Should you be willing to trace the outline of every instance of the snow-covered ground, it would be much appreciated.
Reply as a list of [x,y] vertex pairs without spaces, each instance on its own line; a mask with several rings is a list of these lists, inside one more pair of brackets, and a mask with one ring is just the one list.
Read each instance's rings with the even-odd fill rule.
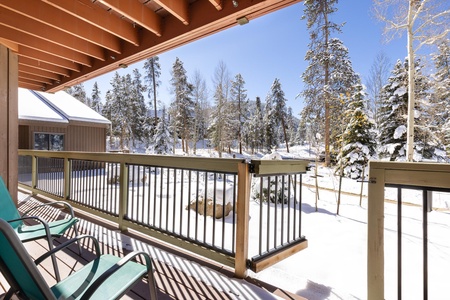
[[[337,194],[328,189],[338,189],[338,178],[333,175],[334,171],[327,168],[319,167],[319,186],[327,188],[319,190],[318,212],[315,211],[315,188],[308,186],[303,188],[302,230],[308,241],[308,248],[257,274],[252,273],[251,276],[312,300],[333,299],[367,299],[367,197],[363,197],[361,207],[359,194],[361,189],[361,182],[344,178],[342,190],[346,192],[341,197],[340,215],[336,215],[337,205]],[[450,277],[450,195],[442,193],[433,193],[433,206],[440,209],[428,213],[428,261],[429,265],[428,276],[428,291],[429,299],[448,299],[448,284]],[[414,205],[403,205],[403,216],[402,223],[403,229],[402,242],[403,252],[402,289],[403,299],[423,299],[422,268],[423,262],[422,255],[423,243],[421,194],[416,191],[404,191],[403,201]],[[385,299],[397,299],[397,207],[395,203],[385,202]],[[290,154],[279,152],[284,157],[314,158],[314,150],[306,147],[292,147]],[[314,185],[313,170],[304,176],[304,183]],[[396,190],[386,189],[386,199],[395,200]],[[367,183],[363,187],[363,195],[367,195]]]
[[[341,199],[340,214],[336,216],[337,206],[337,195],[333,190],[338,188],[338,179],[331,169],[319,167],[319,192],[318,211],[315,210],[314,170],[303,176],[302,233],[308,240],[308,248],[257,274],[251,273],[250,276],[261,280],[312,300],[335,299],[367,299],[367,197],[363,197],[361,207],[359,194],[361,189],[361,183],[348,179],[343,180],[343,192]],[[450,195],[435,193],[432,205],[441,209],[428,213],[429,289],[429,299],[448,299],[447,295],[450,276]],[[422,299],[422,208],[416,204],[421,204],[421,195],[414,191],[404,192],[404,201],[412,205],[403,205],[403,299]],[[174,258],[171,254],[155,252],[152,248],[152,255],[157,259],[162,259],[200,279],[228,292],[235,299],[273,299],[273,295],[253,290],[254,286],[249,285],[242,281],[233,281],[230,289],[230,283],[220,274],[213,274],[199,266],[192,267],[187,261]],[[386,286],[385,291],[386,299],[397,299],[397,205],[388,200],[385,204],[385,270]],[[279,152],[283,158],[314,158],[314,150],[307,147],[291,147],[291,153]],[[198,156],[217,157],[217,153],[209,149],[202,148],[197,151]],[[395,200],[395,190],[387,189],[386,197],[391,200]],[[363,184],[363,195],[367,195],[367,184]],[[250,220],[256,220],[258,216],[250,216]],[[233,155],[224,153],[222,157],[229,157]]]

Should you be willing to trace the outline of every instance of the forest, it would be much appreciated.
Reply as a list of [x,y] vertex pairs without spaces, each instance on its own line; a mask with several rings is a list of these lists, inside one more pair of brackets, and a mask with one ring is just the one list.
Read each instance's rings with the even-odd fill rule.
[[171,70],[170,90],[173,97],[167,107],[158,98],[161,69],[158,56],[147,58],[142,70],[134,69],[131,74],[121,75],[116,72],[103,99],[96,82],[89,96],[81,83],[70,88],[66,91],[113,122],[109,133],[111,149],[129,150],[143,144],[147,153],[162,154],[174,154],[177,146],[187,155],[196,155],[198,141],[206,141],[208,147],[215,149],[221,158],[223,152],[244,154],[270,153],[282,146],[288,153],[290,146],[304,144],[323,150],[325,165],[333,165],[346,177],[357,179],[363,177],[369,160],[376,159],[395,161],[426,161],[446,162],[450,138],[450,24],[450,4],[435,0],[417,1],[373,1],[373,13],[385,26],[385,38],[392,39],[403,34],[407,36],[408,57],[392,63],[382,51],[373,60],[368,78],[363,78],[353,69],[350,51],[338,37],[345,25],[334,23],[332,17],[337,10],[337,0],[305,0],[302,20],[306,21],[310,42],[304,58],[308,63],[308,68],[299,71],[304,87],[297,98],[304,104],[301,112],[296,116],[287,105],[281,82],[275,78],[265,98],[248,99],[244,77],[240,74],[231,75],[225,63],[221,61],[215,68],[211,86],[207,86],[206,81],[197,70],[190,79],[181,58],[176,58]]

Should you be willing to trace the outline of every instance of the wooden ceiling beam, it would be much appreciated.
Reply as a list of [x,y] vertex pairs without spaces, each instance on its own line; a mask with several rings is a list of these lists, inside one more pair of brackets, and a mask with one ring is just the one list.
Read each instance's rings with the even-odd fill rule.
[[30,82],[32,83],[27,82],[25,79],[21,79],[19,78],[18,82],[20,87],[23,88],[31,90],[43,90],[45,87],[46,86],[38,83],[36,83]]
[[139,46],[139,38],[137,29],[133,27],[133,25],[126,21],[118,18],[112,14],[102,9],[96,5],[93,5],[91,0],[67,0],[63,1],[57,0],[41,0],[44,2],[81,20],[109,33],[134,45]]
[[19,77],[18,80],[21,87],[24,87],[24,85],[29,86],[26,88],[35,90],[36,89],[40,89],[44,87],[44,84],[40,82],[31,80],[27,78],[25,78]]
[[36,49],[49,54],[59,57],[87,66],[92,67],[92,58],[88,56],[64,47],[55,44],[41,39],[31,35],[13,29],[0,24],[0,30],[2,37],[12,41],[20,45],[23,45],[33,49]]
[[[17,0],[1,0],[0,6],[21,15],[53,28],[58,31],[64,32],[67,34],[90,43],[94,44],[98,47],[102,47],[117,53],[121,52],[120,40],[115,36],[77,18],[39,0],[15,1]],[[45,35],[54,35],[56,34],[47,31],[42,31],[41,35],[45,32]],[[23,22],[24,18],[17,18]],[[67,43],[71,44],[69,39]]]
[[34,82],[39,83],[43,86],[47,84],[52,84],[52,80],[44,77],[28,73],[22,72],[20,69],[17,76],[21,79],[26,79]]
[[189,15],[188,2],[185,0],[154,0],[155,3],[157,3],[181,21],[184,25],[189,25]]
[[1,44],[7,47],[14,52],[18,52],[19,45],[18,44],[13,42],[6,39],[0,38],[0,44]]
[[33,19],[28,19],[20,18],[20,15],[14,12],[7,10],[0,6],[0,23],[13,29],[26,33],[35,37],[78,52],[95,58],[101,60],[105,60],[105,53],[102,47],[87,42],[75,36],[71,35],[42,23],[38,22]]
[[47,71],[61,75],[67,77],[69,77],[70,73],[67,69],[50,64],[41,61],[26,57],[22,56],[18,56],[18,61],[19,65],[23,65],[32,67],[46,71]]
[[19,70],[24,73],[30,74],[46,78],[51,79],[56,81],[60,81],[61,79],[60,75],[55,74],[51,72],[28,66],[22,65],[20,67],[19,65]]
[[138,1],[109,0],[96,0],[99,2],[109,7],[118,13],[121,14],[127,18],[158,36],[162,36],[162,22],[161,17]]
[[208,0],[212,3],[210,4],[213,4],[218,11],[222,10],[223,6],[222,8],[222,0]]
[[20,57],[25,57],[57,66],[66,69],[70,71],[80,72],[81,69],[80,64],[67,60],[63,58],[57,57],[48,53],[47,53],[21,45],[19,45],[19,49]]

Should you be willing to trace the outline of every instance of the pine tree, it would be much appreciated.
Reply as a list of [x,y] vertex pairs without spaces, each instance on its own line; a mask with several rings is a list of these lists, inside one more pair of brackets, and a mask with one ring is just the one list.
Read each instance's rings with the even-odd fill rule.
[[440,109],[435,112],[438,118],[437,127],[441,129],[440,133],[440,138],[448,150],[450,143],[450,116],[449,112],[450,106],[450,40],[446,39],[439,44],[437,53],[433,55],[433,61],[435,66],[436,72],[434,75],[433,89],[435,94],[435,101],[439,106]]
[[272,153],[272,150],[278,146],[278,141],[276,133],[277,128],[276,125],[276,112],[272,102],[272,97],[267,96],[265,105],[264,110],[263,122],[264,126],[264,140],[265,144],[264,147],[268,152],[268,153]]
[[96,111],[96,112],[101,113],[102,109],[102,104],[100,95],[101,93],[98,86],[97,82],[95,82],[93,86],[92,92],[91,95],[91,108]]
[[229,102],[230,81],[230,76],[227,68],[224,62],[220,61],[215,70],[214,77],[214,93],[213,98],[215,104],[211,112],[211,123],[208,129],[208,135],[210,138],[212,144],[218,152],[220,158],[222,156],[223,151],[227,146],[229,151],[233,137],[233,120],[230,120],[233,118],[231,106]]
[[234,111],[236,116],[231,120],[236,120],[236,124],[234,124],[235,129],[236,137],[239,146],[239,154],[242,154],[243,134],[244,123],[248,117],[248,102],[247,97],[246,90],[244,86],[245,82],[241,74],[237,74],[234,79],[231,83],[231,88],[230,92],[231,98],[232,108]]
[[171,147],[170,143],[170,139],[171,135],[169,129],[169,124],[167,120],[166,115],[165,107],[163,107],[162,112],[161,118],[156,127],[155,133],[153,137],[153,145],[154,153],[159,154],[166,154],[170,153]]
[[[386,158],[392,161],[399,160],[406,160],[407,107],[408,103],[408,62],[406,59],[404,63],[398,60],[391,75],[388,80],[388,84],[384,87],[382,92],[381,125],[379,135],[379,143],[380,145],[379,154],[381,158]],[[420,161],[423,159],[436,159],[441,156],[440,152],[441,146],[435,131],[431,125],[434,117],[430,108],[433,108],[430,98],[430,83],[428,78],[422,74],[423,64],[418,60],[415,67],[415,124],[414,133],[415,137],[414,148],[414,161]]]
[[192,98],[193,86],[188,82],[186,72],[180,59],[177,57],[172,69],[172,77],[171,81],[173,92],[175,95],[175,100],[172,104],[171,112],[175,122],[176,130],[181,138],[183,152],[188,154],[188,143],[193,129],[194,111],[195,104]]
[[196,155],[197,143],[200,139],[204,140],[206,138],[208,123],[208,110],[209,110],[207,89],[205,81],[202,77],[198,70],[194,73],[193,88],[193,99],[195,103],[194,115],[195,115],[194,121],[193,142],[193,153]]
[[[145,75],[144,79],[148,84],[148,95],[149,99],[153,99],[154,118],[154,122],[157,122],[158,119],[157,114],[157,89],[161,83],[158,78],[161,76],[161,69],[158,55],[153,57],[149,58],[145,61],[144,65]],[[150,101],[150,107],[153,105]]]
[[309,49],[306,54],[305,59],[309,64],[302,77],[305,84],[305,88],[302,94],[306,103],[304,110],[304,114],[312,121],[316,122],[315,128],[323,128],[325,143],[325,163],[328,167],[330,163],[330,148],[331,120],[337,117],[331,114],[332,99],[333,95],[330,89],[331,69],[330,65],[335,57],[330,54],[330,50],[329,43],[332,32],[340,32],[342,26],[330,21],[330,15],[337,10],[334,6],[338,0],[304,0],[305,7],[302,19],[306,19],[310,37]]
[[271,89],[270,93],[271,101],[274,107],[273,106],[275,121],[277,126],[280,130],[282,132],[283,138],[285,142],[287,152],[289,153],[289,138],[287,134],[287,112],[285,95],[283,90],[282,90],[280,81],[276,78],[273,83]]
[[138,69],[134,69],[131,84],[131,92],[129,95],[131,108],[133,117],[130,121],[132,128],[131,128],[134,138],[132,142],[134,147],[136,141],[149,142],[149,134],[153,131],[151,122],[148,115],[148,109],[145,103],[145,99],[144,94],[147,88],[142,82],[141,75]]
[[287,112],[287,121],[286,119],[287,127],[287,141],[288,139],[290,145],[292,146],[298,143],[296,139],[297,133],[297,127],[295,119],[293,115],[293,112],[291,107],[288,107]]
[[75,85],[70,88],[66,89],[66,92],[77,99],[81,102],[89,106],[90,106],[90,100],[87,96],[84,86],[81,82],[80,84]]
[[106,97],[106,101],[105,105],[103,109],[103,113],[105,116],[109,116],[109,120],[111,121],[111,135],[110,140],[112,144],[113,137],[119,137],[120,145],[120,149],[123,150],[129,139],[130,133],[128,123],[128,116],[132,116],[131,115],[127,101],[124,78],[119,75],[116,71],[110,83],[113,89],[107,91]]
[[362,86],[359,83],[355,88],[355,92],[351,97],[349,108],[346,112],[348,121],[348,124],[344,132],[341,137],[342,143],[342,148],[337,158],[345,176],[354,179],[359,179],[361,178],[368,161],[375,152],[376,146],[373,129],[373,124],[369,119],[364,110],[364,95]]
[[246,123],[245,128],[246,126],[246,131],[248,135],[248,143],[252,151],[252,155],[256,151],[260,150],[263,144],[264,138],[263,116],[261,102],[260,98],[256,97],[254,109],[250,110],[254,112]]

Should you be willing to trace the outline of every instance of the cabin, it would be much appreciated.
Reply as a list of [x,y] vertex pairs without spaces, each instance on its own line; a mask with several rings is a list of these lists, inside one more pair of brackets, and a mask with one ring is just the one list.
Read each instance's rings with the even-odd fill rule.
[[62,151],[106,152],[106,136],[108,128],[111,126],[111,122],[89,107],[64,91],[59,91],[55,93],[48,93],[19,88],[18,97],[19,129],[19,149],[30,149],[39,150]]

